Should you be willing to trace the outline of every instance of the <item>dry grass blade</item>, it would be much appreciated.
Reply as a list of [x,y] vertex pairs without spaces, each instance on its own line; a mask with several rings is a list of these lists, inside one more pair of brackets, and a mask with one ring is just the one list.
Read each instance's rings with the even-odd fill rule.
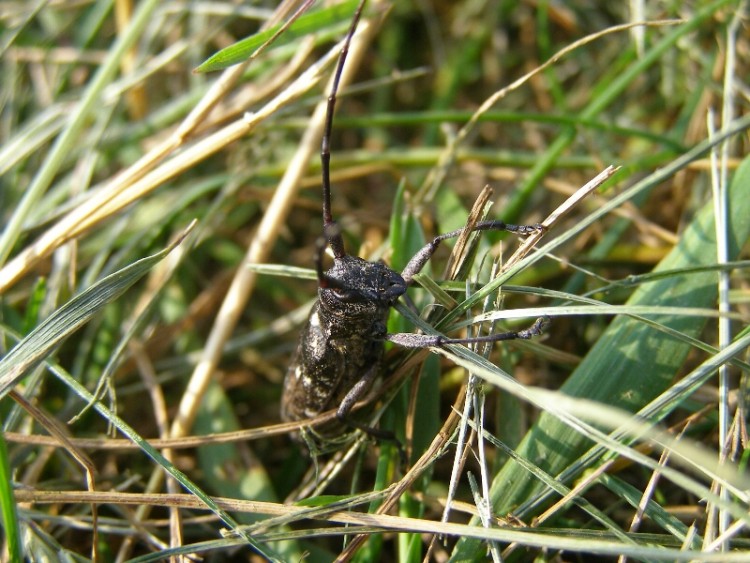
[[[333,120],[331,140],[332,209],[349,255],[381,259],[397,273],[434,237],[477,220],[548,226],[543,240],[488,232],[441,242],[387,322],[387,332],[411,343],[523,332],[537,318],[550,318],[542,336],[494,343],[485,355],[458,344],[411,351],[387,342],[380,380],[352,411],[357,420],[394,433],[409,455],[403,464],[394,445],[350,434],[341,450],[320,452],[314,461],[287,434],[333,421],[335,409],[303,422],[278,424],[283,380],[316,291],[315,242],[321,233],[320,102],[357,0],[321,1],[292,23],[311,0],[285,0],[270,8],[242,3],[140,2],[117,16],[108,2],[10,2],[0,10],[0,124],[0,381],[2,418],[0,503],[10,557],[49,560],[92,557],[137,562],[199,557],[208,562],[241,557],[378,561],[470,560],[512,558],[744,561],[750,552],[747,458],[746,352],[750,342],[747,288],[750,188],[747,34],[742,1],[580,5],[555,2],[368,2]],[[254,50],[277,37],[251,59],[216,76],[192,72],[213,54],[243,43]],[[195,219],[195,230],[164,260],[164,249]],[[485,185],[493,189],[494,208],[476,199]]]

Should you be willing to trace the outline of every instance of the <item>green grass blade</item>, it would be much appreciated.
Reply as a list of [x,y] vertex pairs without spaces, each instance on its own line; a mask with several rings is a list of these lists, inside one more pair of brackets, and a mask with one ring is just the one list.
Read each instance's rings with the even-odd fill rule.
[[69,122],[46,157],[44,163],[23,195],[21,201],[14,210],[0,237],[0,267],[5,263],[22,231],[22,226],[53,180],[63,163],[79,140],[80,135],[92,114],[102,103],[101,97],[105,88],[111,81],[121,64],[122,59],[139,37],[149,22],[154,11],[160,3],[158,0],[149,0],[138,5],[138,9],[132,20],[127,32],[122,34],[111,50],[106,60],[89,84]]
[[[608,84],[579,114],[582,119],[589,120],[594,118],[617,99],[629,85],[641,78],[647,69],[665,56],[665,53],[688,34],[695,31],[704,22],[710,18],[724,5],[729,4],[732,0],[718,0],[696,12],[687,22],[673,30],[628,68]],[[504,210],[506,221],[512,222],[516,221],[536,188],[566,149],[575,141],[578,135],[575,128],[567,127],[540,157],[525,178]]]
[[184,235],[179,240],[157,254],[139,260],[104,278],[85,290],[53,313],[17,344],[0,362],[0,397],[5,396],[10,389],[32,369],[40,363],[55,350],[57,346],[86,323],[106,305],[119,297],[176,247],[183,240]]
[[[632,318],[622,316],[616,318],[560,390],[566,394],[613,405],[634,412],[668,389],[692,347],[683,341],[674,339]],[[530,430],[518,449],[520,455],[535,462],[548,474],[557,475],[563,471],[590,447],[590,441],[553,416],[543,413],[536,425]],[[717,296],[716,273],[704,272],[686,276],[663,278],[638,288],[628,301],[628,306],[677,306],[687,304],[699,307],[714,307]],[[716,241],[713,206],[707,203],[684,233],[679,243],[657,267],[654,272],[716,263]],[[491,491],[495,512],[504,515],[539,492],[540,485],[530,474],[514,461],[509,461],[496,476]],[[730,205],[730,258],[735,259],[750,233],[750,160],[746,159],[737,171],[729,191]],[[661,319],[661,325],[693,337],[699,336],[705,325],[705,319],[675,315]],[[483,548],[475,539],[459,542],[454,556],[457,561],[477,556]]]
[[[252,499],[264,502],[278,502],[270,476],[251,450],[244,451],[235,443],[205,445],[198,448],[198,458],[205,485],[208,489],[223,497]],[[201,407],[195,421],[195,431],[198,435],[239,430],[240,426],[229,399],[224,390],[215,382],[209,387],[204,395]],[[272,546],[284,560],[300,560],[301,554],[294,542],[280,542]],[[261,515],[239,513],[236,519],[243,525],[251,524],[266,518]],[[252,462],[247,466],[248,459]]]
[[[517,273],[539,260],[545,255],[570,240],[603,217],[644,192],[649,190],[685,168],[721,142],[750,128],[750,116],[745,116],[733,122],[719,134],[712,138],[702,141],[667,165],[655,171],[647,177],[625,190],[591,213],[573,227],[543,245],[537,253],[533,253],[519,261],[514,267],[497,277],[462,303],[454,310],[447,314],[443,322],[448,322],[458,317],[460,313],[477,304],[483,299],[503,285]],[[682,267],[696,267],[699,263],[686,263]]]
[[[265,45],[287,23],[282,23],[237,42],[217,52],[195,69],[195,72],[208,72],[220,70],[245,61],[256,56],[259,49]],[[350,20],[356,5],[357,0],[346,0],[348,1],[310,13],[301,16],[282,34],[275,40],[277,46],[289,43],[329,25]]]
[[53,366],[50,370],[88,404],[92,405],[95,410],[101,414],[116,428],[124,435],[136,444],[141,450],[158,464],[188,492],[196,496],[215,514],[240,537],[270,561],[281,561],[283,560],[267,547],[263,547],[240,528],[238,523],[195,483],[190,479],[137,432],[134,428],[99,401],[83,386],[63,370]]
[[2,433],[0,433],[0,501],[3,528],[5,540],[5,547],[9,561],[22,561],[21,552],[21,540],[17,514],[17,507],[14,496],[12,483],[13,479],[8,457],[8,452],[6,442]]

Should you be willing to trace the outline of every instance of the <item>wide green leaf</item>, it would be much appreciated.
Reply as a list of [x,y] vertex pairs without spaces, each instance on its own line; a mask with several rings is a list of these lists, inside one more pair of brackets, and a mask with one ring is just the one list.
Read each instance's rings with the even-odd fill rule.
[[[562,387],[560,391],[571,396],[585,398],[635,412],[661,394],[670,386],[692,348],[688,343],[629,316],[618,316]],[[517,449],[518,454],[551,475],[559,475],[592,446],[591,441],[548,413],[543,413]],[[682,276],[656,277],[653,283],[644,284],[636,290],[627,302],[628,306],[671,306],[714,307],[717,299],[717,277],[715,272],[705,271]],[[716,231],[713,205],[709,202],[698,214],[682,235],[678,244],[655,268],[654,272],[716,264]],[[538,493],[544,486],[515,461],[509,461],[496,476],[491,489],[492,501],[495,513],[506,514]],[[750,233],[750,159],[746,159],[737,171],[729,190],[729,244],[730,259],[735,259]],[[692,337],[698,337],[705,327],[706,318],[681,315],[669,315],[659,318],[660,325]],[[477,556],[482,548],[475,539],[460,542],[453,560],[464,560]]]

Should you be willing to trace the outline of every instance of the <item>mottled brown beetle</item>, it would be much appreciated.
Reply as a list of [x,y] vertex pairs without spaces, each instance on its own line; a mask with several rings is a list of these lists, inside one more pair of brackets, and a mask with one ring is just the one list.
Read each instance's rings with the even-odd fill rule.
[[[389,433],[362,424],[348,417],[352,407],[371,387],[377,376],[386,340],[411,349],[448,344],[526,339],[540,335],[548,319],[540,317],[530,328],[516,332],[505,332],[477,338],[459,339],[409,333],[387,334],[386,323],[391,308],[412,283],[414,275],[420,272],[442,241],[460,235],[461,229],[437,236],[413,256],[400,274],[381,262],[370,262],[346,253],[340,229],[332,217],[330,175],[330,143],[333,117],[339,83],[351,40],[355,32],[366,0],[362,0],[357,7],[338,60],[328,101],[321,151],[323,200],[323,237],[319,240],[315,263],[319,285],[317,301],[301,334],[295,356],[286,373],[281,411],[284,421],[299,421],[314,417],[335,407],[338,420],[345,425],[362,430],[378,438],[393,438]],[[526,235],[542,231],[542,225],[510,225],[498,220],[478,222],[473,231],[500,230]],[[329,270],[323,271],[323,256],[326,245],[332,250],[334,263]]]

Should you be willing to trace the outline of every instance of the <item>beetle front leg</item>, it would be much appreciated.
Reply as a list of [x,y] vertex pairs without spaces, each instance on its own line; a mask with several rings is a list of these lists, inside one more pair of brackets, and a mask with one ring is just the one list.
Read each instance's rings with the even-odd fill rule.
[[[435,252],[442,241],[459,236],[464,229],[458,229],[447,233],[436,236],[413,256],[405,267],[401,274],[407,286],[411,285],[414,275],[420,272]],[[491,220],[477,223],[472,229],[472,232],[481,231],[505,231],[514,233],[525,236],[542,231],[546,228],[542,224],[528,225],[518,225],[508,224],[500,220]]]
[[344,425],[360,430],[377,439],[398,442],[395,436],[392,432],[372,427],[359,422],[353,419],[349,416],[350,412],[354,406],[367,392],[372,386],[377,376],[379,364],[374,364],[366,371],[364,375],[349,391],[343,399],[336,413],[337,419]]

